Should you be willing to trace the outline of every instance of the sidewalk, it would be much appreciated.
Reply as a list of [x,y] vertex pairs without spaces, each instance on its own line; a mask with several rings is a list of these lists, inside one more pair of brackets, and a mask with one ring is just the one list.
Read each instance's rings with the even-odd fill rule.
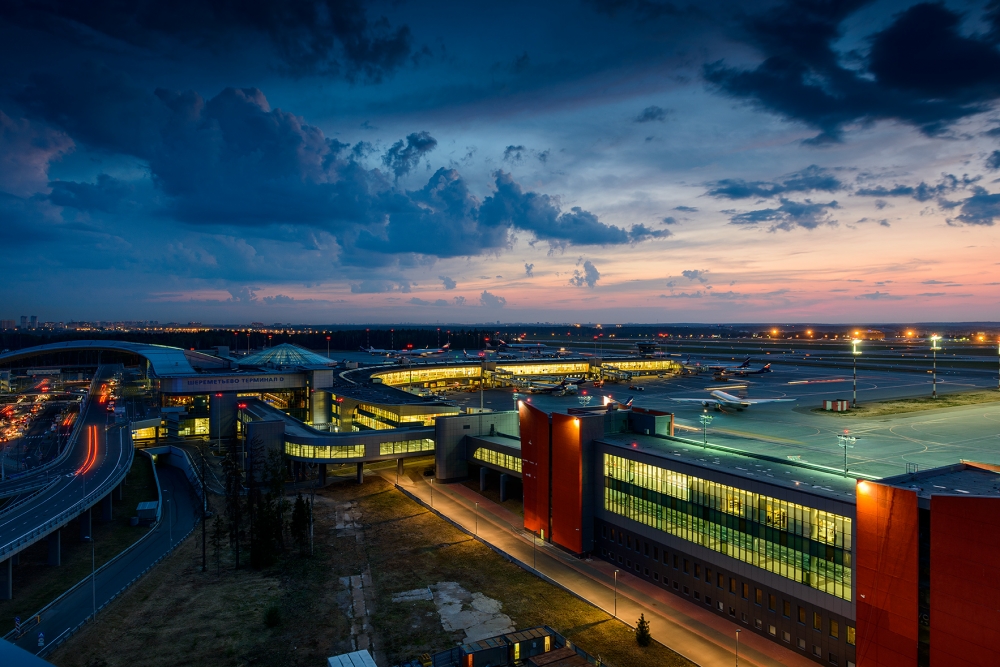
[[[614,566],[603,561],[578,558],[549,544],[545,544],[523,529],[520,517],[460,484],[438,485],[424,478],[412,478],[409,473],[399,479],[399,486],[435,511],[491,546],[517,560],[525,567],[633,626],[641,612],[650,621],[652,637],[703,667],[731,667],[736,661],[735,625],[707,610],[684,600],[624,571],[619,572],[616,595],[614,580]],[[815,667],[813,661],[757,635],[749,628],[744,628],[739,637],[739,661],[741,665],[760,667]],[[377,472],[390,483],[396,484],[395,470]]]

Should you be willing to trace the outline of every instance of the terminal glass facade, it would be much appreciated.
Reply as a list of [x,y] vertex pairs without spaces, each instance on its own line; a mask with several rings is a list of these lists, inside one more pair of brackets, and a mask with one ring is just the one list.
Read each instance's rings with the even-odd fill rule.
[[320,446],[292,443],[285,441],[285,451],[286,455],[299,458],[312,459],[364,458],[365,454],[365,448],[364,444],[343,446]]
[[609,454],[604,454],[604,508],[608,511],[631,519],[848,601],[852,600],[852,522],[850,518],[758,494]]
[[406,415],[401,415],[391,410],[371,404],[359,404],[353,418],[354,425],[360,429],[382,430],[396,428],[405,425],[416,425],[433,426],[437,417],[458,414],[458,408],[452,408],[447,412]]
[[474,459],[486,462],[502,468],[515,471],[519,473],[522,472],[522,461],[520,457],[500,452],[484,447],[480,447],[475,450],[473,454]]
[[386,455],[430,451],[434,451],[435,443],[433,439],[417,439],[415,440],[409,440],[393,442],[384,442],[379,444],[379,451],[380,455]]

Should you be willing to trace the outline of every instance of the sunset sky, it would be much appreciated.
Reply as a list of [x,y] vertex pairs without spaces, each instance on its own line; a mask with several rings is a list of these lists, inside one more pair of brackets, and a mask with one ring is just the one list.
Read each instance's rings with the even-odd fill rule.
[[0,227],[6,282],[0,318],[37,314],[41,320],[108,319],[238,322],[850,322],[1000,320],[1000,111],[1000,7],[988,3],[587,1],[498,3],[305,1],[254,3],[147,0],[125,14],[115,1],[42,0],[0,4]]

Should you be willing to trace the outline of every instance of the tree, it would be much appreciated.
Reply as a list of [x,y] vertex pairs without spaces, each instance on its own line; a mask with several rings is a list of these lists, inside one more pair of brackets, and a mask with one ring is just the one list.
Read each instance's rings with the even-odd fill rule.
[[649,622],[644,618],[644,614],[641,614],[639,619],[637,622],[635,636],[638,645],[644,647],[650,645],[651,641]]
[[290,530],[293,541],[300,550],[300,554],[305,555],[308,549],[309,543],[309,509],[308,500],[307,502],[299,492],[296,498],[292,512]]

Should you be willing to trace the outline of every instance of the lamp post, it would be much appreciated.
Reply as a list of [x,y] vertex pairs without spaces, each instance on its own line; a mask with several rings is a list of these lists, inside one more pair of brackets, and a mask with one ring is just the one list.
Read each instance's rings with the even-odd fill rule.
[[844,476],[848,477],[848,449],[853,448],[857,438],[849,435],[849,431],[845,429],[843,434],[838,434],[838,444],[844,451]]
[[478,502],[476,502],[475,505],[475,536],[478,536]]
[[703,426],[703,447],[707,448],[707,427],[714,418],[706,413],[704,413],[700,416],[700,420]]
[[614,615],[613,613],[614,618],[617,618],[617,597],[618,577],[619,571],[617,568],[614,572]]
[[853,373],[853,398],[852,407],[857,409],[857,356],[861,354],[861,352],[858,347],[862,341],[861,339],[852,339]]
[[738,654],[739,648],[739,635],[741,630],[737,628],[736,631],[736,667],[738,667],[739,663],[739,652]]
[[326,336],[327,346],[327,352],[328,360],[330,357],[330,346],[331,336]]
[[931,340],[932,344],[931,348],[933,356],[932,377],[932,398],[937,399],[936,380],[936,354],[937,350],[941,349],[938,345],[938,341],[941,341],[941,336],[935,334],[931,336]]

